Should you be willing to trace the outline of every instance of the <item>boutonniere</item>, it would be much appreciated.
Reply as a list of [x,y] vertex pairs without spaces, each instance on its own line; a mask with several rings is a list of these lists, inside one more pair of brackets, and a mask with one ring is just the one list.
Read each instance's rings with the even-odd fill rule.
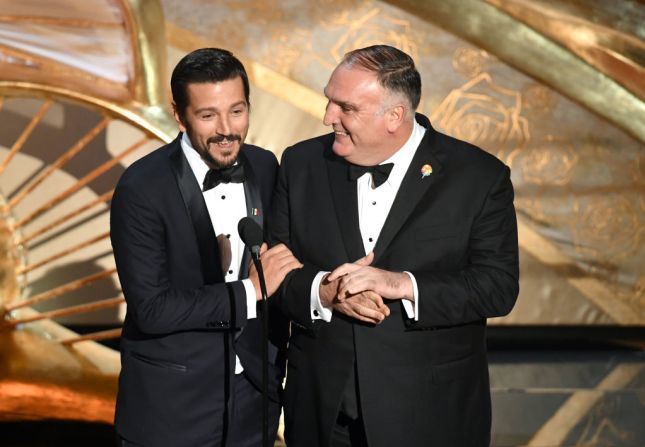
[[432,174],[433,170],[431,165],[429,164],[424,164],[421,168],[421,177],[422,179]]

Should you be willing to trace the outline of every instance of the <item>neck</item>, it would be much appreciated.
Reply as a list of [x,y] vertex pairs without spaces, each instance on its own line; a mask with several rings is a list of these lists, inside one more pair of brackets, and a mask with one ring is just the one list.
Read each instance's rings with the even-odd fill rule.
[[411,136],[413,129],[413,121],[405,121],[395,132],[393,132],[388,140],[387,149],[371,164],[380,164],[391,157],[402,148]]

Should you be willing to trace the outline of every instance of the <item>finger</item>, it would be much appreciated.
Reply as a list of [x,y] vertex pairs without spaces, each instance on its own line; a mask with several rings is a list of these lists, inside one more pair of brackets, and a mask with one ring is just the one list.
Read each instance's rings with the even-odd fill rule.
[[361,319],[366,319],[372,321],[376,323],[380,323],[386,316],[380,311],[369,307],[355,303],[353,305],[353,309],[359,316],[360,314]]
[[[281,243],[272,247],[269,249],[262,251],[262,249],[261,248],[261,253],[266,253],[267,256],[272,256],[278,253],[281,253],[285,251],[288,251],[288,249],[285,245]],[[267,245],[263,243],[262,248],[263,248]]]
[[366,291],[361,294],[367,299],[368,299],[377,306],[377,310],[385,315],[386,317],[390,315],[390,309],[384,302],[382,297],[378,293],[371,291]]
[[376,324],[380,323],[381,320],[377,318],[372,318],[368,315],[364,315],[354,310],[352,306],[348,304],[341,304],[336,306],[337,309],[340,308],[339,310],[349,316],[353,318],[367,323]]
[[329,280],[332,281],[338,278],[347,274],[355,271],[361,268],[359,265],[351,263],[346,263],[341,265],[331,272],[329,276]]
[[264,254],[268,249],[268,245],[264,242],[263,242],[260,249],[260,255]]
[[374,257],[374,252],[370,251],[366,256],[357,260],[354,264],[356,264],[362,266],[366,266],[370,265],[373,261]]
[[263,256],[263,263],[269,264],[270,263],[279,263],[294,257],[289,249],[286,246],[282,245],[273,247],[266,252]]
[[383,300],[381,296],[378,294],[372,291],[365,291],[363,294],[364,297],[372,302],[379,308],[385,308],[389,310],[389,308],[385,305]]
[[286,262],[281,265],[280,270],[284,275],[295,269],[298,269],[303,267],[303,263],[302,265],[296,258],[292,258]]
[[289,251],[284,252],[275,255],[272,261],[276,263],[276,265],[283,266],[289,265],[295,263],[300,266],[304,265]]
[[372,289],[371,281],[360,272],[356,272],[344,276],[340,279],[338,293],[344,296],[355,295]]
[[269,256],[263,260],[263,266],[268,274],[273,274],[285,276],[289,272],[294,269],[303,267],[303,264],[288,251],[288,252],[281,254],[274,254],[273,256]]

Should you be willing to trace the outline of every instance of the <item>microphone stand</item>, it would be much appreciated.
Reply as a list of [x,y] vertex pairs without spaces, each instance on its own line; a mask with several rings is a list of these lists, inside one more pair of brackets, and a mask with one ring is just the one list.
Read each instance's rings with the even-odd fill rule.
[[262,445],[265,447],[271,447],[268,443],[268,353],[268,344],[269,340],[268,327],[268,297],[262,264],[260,261],[259,247],[254,245],[251,249],[252,257],[255,266],[258,273],[258,277],[260,285],[262,302],[261,308],[262,310],[262,365],[262,403],[263,407],[262,426]]

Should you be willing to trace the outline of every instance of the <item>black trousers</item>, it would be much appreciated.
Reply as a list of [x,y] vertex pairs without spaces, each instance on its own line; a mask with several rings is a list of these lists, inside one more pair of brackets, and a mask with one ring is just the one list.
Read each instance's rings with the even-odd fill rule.
[[332,447],[368,447],[363,420],[361,414],[358,382],[354,367],[352,372],[345,387],[341,408],[333,430],[330,445]]
[[340,413],[333,430],[330,445],[332,447],[368,447],[364,426],[362,418],[354,419],[350,419],[342,413]]
[[[262,394],[243,374],[234,374],[232,389],[232,396],[230,404],[230,413],[227,438],[222,447],[257,447],[262,446],[262,425],[263,421]],[[270,445],[275,444],[280,414],[280,405],[269,399],[269,437]],[[157,447],[136,444],[120,437],[120,447]]]

